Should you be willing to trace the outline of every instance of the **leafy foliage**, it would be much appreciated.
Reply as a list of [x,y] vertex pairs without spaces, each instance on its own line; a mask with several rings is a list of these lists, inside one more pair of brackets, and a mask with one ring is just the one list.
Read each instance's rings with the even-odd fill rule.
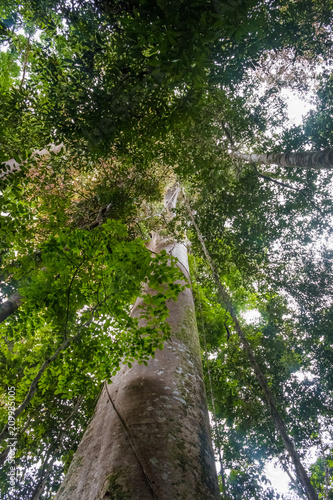
[[[290,433],[302,456],[321,446],[319,437],[325,427],[330,429],[332,381],[332,248],[332,172],[255,166],[230,159],[230,148],[261,152],[332,146],[331,127],[332,80],[329,60],[332,48],[332,2],[301,0],[296,2],[246,0],[181,2],[159,1],[26,1],[6,0],[1,7],[0,44],[1,175],[1,205],[2,223],[0,231],[1,291],[4,300],[19,291],[22,305],[0,326],[1,420],[6,424],[6,387],[15,387],[17,405],[30,398],[16,419],[19,430],[17,450],[18,476],[16,496],[32,499],[42,487],[41,498],[51,498],[71,460],[98,397],[102,381],[110,379],[121,363],[146,362],[169,335],[166,303],[184,288],[176,283],[183,276],[167,254],[152,255],[144,245],[152,231],[192,242],[192,275],[202,342],[210,361],[205,363],[207,385],[212,380],[211,409],[215,409],[215,444],[222,449],[227,486],[222,498],[280,498],[265,482],[264,464],[275,457],[290,467],[249,362],[235,334],[232,320],[220,301],[197,238],[180,203],[171,219],[163,206],[163,193],[177,178],[185,187],[210,254],[240,316],[248,309],[258,310],[260,318],[256,323],[241,322]],[[305,92],[307,72],[317,84],[316,107],[300,127],[286,128],[286,109],[280,90],[289,87]],[[323,467],[331,467],[328,455],[311,466],[313,483],[322,495]],[[130,308],[138,296],[143,302],[146,327],[130,316]],[[10,499],[7,482],[9,462],[5,463],[1,478],[1,496]],[[19,164],[19,172],[4,163],[13,158]],[[9,449],[4,445],[0,460],[5,461]],[[328,66],[314,76],[323,60]],[[155,290],[154,296],[144,293],[148,286]],[[50,144],[59,146],[59,153],[52,153]]]

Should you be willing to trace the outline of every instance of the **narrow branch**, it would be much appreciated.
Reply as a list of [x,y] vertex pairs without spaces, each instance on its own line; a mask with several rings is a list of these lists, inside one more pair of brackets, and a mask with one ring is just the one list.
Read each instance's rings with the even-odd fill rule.
[[73,283],[73,282],[78,271],[84,262],[85,260],[84,258],[81,263],[77,266],[74,272],[68,289],[67,296],[67,309],[66,320],[64,337],[66,340],[67,336],[67,329],[69,316],[69,312],[70,296],[71,290]]
[[[4,464],[6,460],[10,450],[10,447],[7,447],[1,452],[0,457],[0,468]],[[31,419],[31,417],[29,417],[26,422],[24,426],[20,429],[19,436],[19,437],[22,436],[25,431],[28,427],[30,423]]]
[[9,446],[3,450],[0,454],[0,466],[2,467],[6,460],[10,450],[10,448]]
[[[80,337],[82,332],[83,328],[90,325],[93,319],[93,315],[97,307],[96,305],[92,311],[92,315],[89,321],[80,327],[78,332],[75,336],[65,339],[63,343],[59,346],[55,353],[44,362],[37,374],[31,383],[30,387],[24,400],[21,404],[16,410],[14,414],[15,419],[24,411],[32,399],[37,389],[39,381],[48,366],[57,358],[59,354],[63,351],[73,342]],[[7,436],[9,432],[7,423],[4,428],[0,434],[0,442]]]
[[19,88],[19,90],[21,90],[25,79],[26,70],[28,61],[28,57],[30,52],[30,35],[27,41],[27,46],[25,52],[23,68],[23,72],[22,77]]
[[322,217],[324,217],[324,215],[320,208],[304,193],[299,189],[292,186],[286,183],[277,180],[271,177],[266,175],[259,172],[255,164],[253,164],[253,167],[258,176],[264,179],[274,183],[277,185],[293,190],[297,192],[302,196],[319,212]]
[[302,499],[306,499],[306,497],[298,484],[296,479],[294,478],[290,472],[288,467],[281,457],[279,457],[279,460],[282,466],[282,467],[288,476],[291,482],[295,487],[298,493]]
[[235,151],[236,151],[236,148],[233,140],[231,135],[224,122],[221,122],[221,125],[224,132],[230,144],[232,150]]
[[254,169],[258,176],[259,177],[274,183],[279,186],[288,188],[289,189],[294,190],[298,192],[300,191],[299,189],[292,186],[281,181],[279,181],[273,178],[259,172],[254,163],[253,165]]
[[195,257],[194,260],[195,277],[196,281],[200,315],[202,332],[204,343],[205,356],[208,376],[209,384],[210,397],[211,397],[215,429],[217,441],[217,448],[220,466],[220,472],[222,483],[223,495],[227,494],[225,479],[224,469],[222,457],[219,430],[217,424],[217,420],[215,403],[210,366],[208,354],[205,326],[202,309],[202,303],[200,295],[200,289],[197,278],[197,270],[195,261]]
[[[48,460],[51,454],[53,454],[59,450],[66,432],[66,427],[60,434],[56,441],[50,447],[46,455],[40,474],[40,478],[31,496],[30,500],[39,500],[44,491],[48,478],[52,470],[53,464],[57,460],[57,456],[54,456],[48,464]],[[80,407],[84,398],[81,394],[78,398],[72,410],[68,416],[64,421],[62,425],[66,425],[69,420],[76,414]]]
[[55,248],[58,251],[64,255],[69,261],[72,265],[75,265],[75,262],[71,259],[68,256],[62,249],[57,246],[53,244],[51,246]]
[[222,481],[222,483],[223,495],[227,495],[228,493],[226,486],[225,478],[225,474],[222,456],[221,450],[221,446],[219,436],[217,437],[218,445],[218,452],[220,468],[220,473]]

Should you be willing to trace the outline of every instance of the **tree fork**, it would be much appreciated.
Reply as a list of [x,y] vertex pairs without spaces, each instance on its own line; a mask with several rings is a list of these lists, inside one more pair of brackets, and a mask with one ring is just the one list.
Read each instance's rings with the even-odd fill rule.
[[[119,498],[129,500],[218,500],[220,496],[212,447],[201,359],[201,354],[192,291],[187,287],[179,296],[177,302],[170,301],[168,305],[170,315],[168,321],[171,327],[171,339],[165,342],[163,351],[158,350],[146,366],[134,362],[132,368],[123,365],[110,385],[104,388],[96,408],[96,412],[85,433],[73,460],[66,477],[56,496],[56,500],[66,500],[77,498],[84,500],[105,500],[109,498]],[[163,249],[179,259],[179,264],[186,278],[189,279],[186,247],[182,244],[163,240],[156,234],[148,247],[157,254]],[[132,312],[132,316],[139,317],[143,299],[137,301]]]
[[198,226],[195,221],[193,214],[184,192],[183,194],[184,200],[188,212],[207,260],[211,269],[214,280],[218,288],[221,298],[225,305],[234,322],[236,331],[240,339],[247,354],[258,381],[263,391],[274,422],[275,426],[281,437],[285,447],[291,457],[294,464],[297,476],[305,491],[308,500],[318,500],[318,496],[311,483],[293,443],[288,435],[285,425],[278,411],[275,398],[269,387],[267,382],[257,362],[253,351],[241,327],[231,302],[227,291],[223,285],[217,272],[214,264],[207,249],[201,233]]

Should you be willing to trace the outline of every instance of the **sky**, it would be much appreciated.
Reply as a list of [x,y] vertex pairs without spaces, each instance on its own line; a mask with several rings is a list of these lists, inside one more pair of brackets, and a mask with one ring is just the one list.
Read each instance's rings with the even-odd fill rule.
[[[289,493],[289,479],[287,474],[280,466],[276,464],[272,461],[266,466],[265,471],[266,476],[271,482],[271,486],[276,489],[280,493],[285,494]],[[289,471],[292,473],[294,471]]]
[[290,90],[284,89],[281,93],[286,100],[288,108],[288,112],[289,120],[295,125],[300,125],[303,120],[303,116],[307,114],[310,110],[315,107],[308,102],[302,99],[294,92]]

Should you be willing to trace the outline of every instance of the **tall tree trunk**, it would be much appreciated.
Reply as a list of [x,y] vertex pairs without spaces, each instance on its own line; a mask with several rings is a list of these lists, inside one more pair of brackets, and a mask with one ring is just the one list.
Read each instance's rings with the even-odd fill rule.
[[274,164],[286,167],[296,167],[307,168],[322,169],[333,168],[333,149],[313,152],[276,153],[260,154],[244,154],[234,150],[230,154],[231,157],[237,159],[255,163],[266,164]]
[[[220,498],[211,440],[202,369],[201,357],[192,292],[188,288],[179,295],[177,302],[168,303],[170,316],[168,320],[172,328],[171,338],[146,366],[136,363],[130,368],[123,366],[109,386],[105,386],[96,408],[96,412],[82,439],[65,479],[56,496],[56,500],[67,500],[71,499],[90,500],[122,499],[131,500],[216,500]],[[157,253],[164,249],[179,259],[181,269],[189,280],[186,248],[182,244],[164,241],[156,235],[150,245],[150,249]],[[132,314],[138,318],[142,301],[138,300]]]

